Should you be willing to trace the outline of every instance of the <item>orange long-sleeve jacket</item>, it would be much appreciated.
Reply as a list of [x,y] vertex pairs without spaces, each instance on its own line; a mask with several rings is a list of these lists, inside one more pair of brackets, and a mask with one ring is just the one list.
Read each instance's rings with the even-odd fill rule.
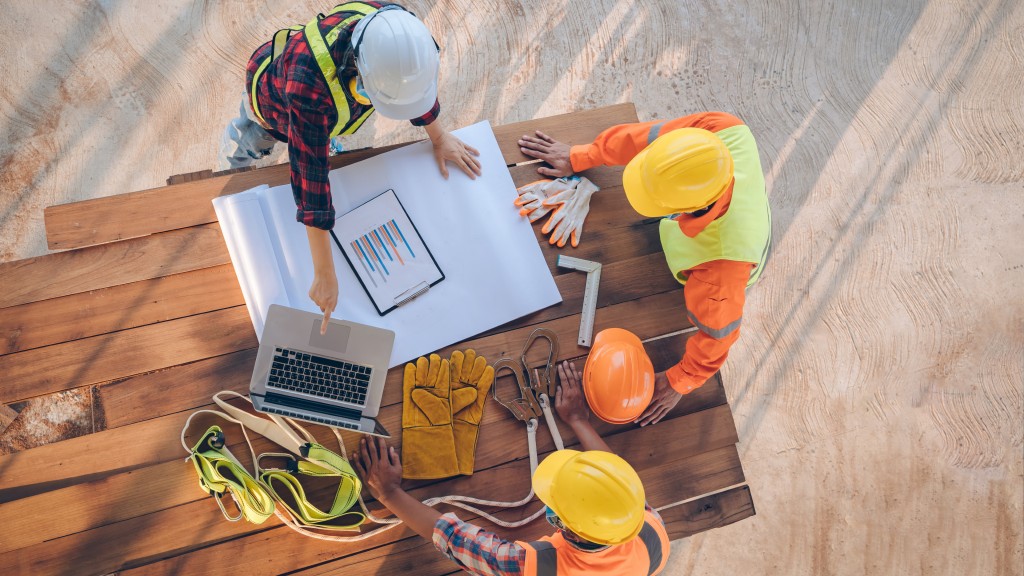
[[[684,295],[688,316],[698,328],[698,332],[688,340],[683,358],[665,373],[669,382],[676,391],[685,394],[700,386],[720,369],[727,357],[730,348],[739,338],[739,327],[720,338],[712,337],[706,330],[722,330],[731,325],[738,325],[743,313],[746,286],[755,263],[715,259],[687,271]],[[570,159],[574,171],[579,172],[598,165],[625,165],[648,145],[651,133],[662,134],[679,128],[696,127],[715,132],[743,123],[735,116],[720,112],[707,112],[687,116],[666,122],[654,121],[614,126],[604,131],[590,144],[571,146]],[[691,237],[696,236],[712,221],[727,213],[732,197],[731,186],[709,212],[699,217],[683,214],[676,218],[683,233]]]

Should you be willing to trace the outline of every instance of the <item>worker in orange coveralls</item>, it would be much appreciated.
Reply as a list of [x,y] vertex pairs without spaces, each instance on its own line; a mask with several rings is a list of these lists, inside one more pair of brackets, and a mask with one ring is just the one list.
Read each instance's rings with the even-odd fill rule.
[[537,130],[535,136],[524,135],[519,141],[522,153],[551,165],[537,169],[543,176],[562,177],[600,165],[626,165],[622,183],[631,206],[644,217],[663,217],[660,223],[661,242],[671,273],[683,285],[687,317],[700,331],[688,340],[683,358],[667,371],[656,374],[654,396],[649,406],[637,420],[642,426],[660,421],[676,404],[682,396],[703,385],[724,364],[730,348],[739,339],[746,289],[759,279],[770,248],[771,218],[757,146],[749,128],[734,116],[721,112],[704,112],[672,120],[619,125],[606,129],[590,144],[569,146]]

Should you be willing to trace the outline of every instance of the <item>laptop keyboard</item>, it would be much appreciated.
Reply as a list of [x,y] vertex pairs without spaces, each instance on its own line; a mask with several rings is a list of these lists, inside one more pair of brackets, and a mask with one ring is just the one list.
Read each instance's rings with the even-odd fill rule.
[[313,416],[269,405],[265,405],[262,410],[269,413],[297,419],[314,422],[330,426],[344,428],[358,431],[360,427],[352,422],[325,417]]
[[372,371],[372,367],[317,356],[302,352],[283,348],[276,348],[268,382],[268,387],[305,393],[314,396],[364,405]]

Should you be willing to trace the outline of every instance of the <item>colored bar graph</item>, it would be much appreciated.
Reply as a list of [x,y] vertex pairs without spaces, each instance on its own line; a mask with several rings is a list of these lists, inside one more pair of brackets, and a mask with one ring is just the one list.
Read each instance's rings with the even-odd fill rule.
[[363,235],[363,241],[367,244],[374,255],[379,265],[386,275],[391,275],[387,268],[368,235]]
[[365,271],[367,276],[376,288],[377,284],[373,278],[371,272],[372,264],[360,246],[354,241],[350,244],[353,248],[353,251],[362,254],[363,257],[360,261]]
[[388,256],[389,260],[393,262],[394,260],[387,247],[384,243],[379,234],[378,230],[374,230],[373,233],[374,237],[377,241],[379,246],[381,247],[383,252]]
[[377,229],[379,230],[383,230],[384,234],[383,238],[385,238],[391,247],[399,261],[404,267],[405,263],[401,256],[392,236],[388,231],[385,224]]
[[417,257],[415,254],[401,230],[393,218],[389,223],[392,227],[395,232],[400,236],[413,258]]

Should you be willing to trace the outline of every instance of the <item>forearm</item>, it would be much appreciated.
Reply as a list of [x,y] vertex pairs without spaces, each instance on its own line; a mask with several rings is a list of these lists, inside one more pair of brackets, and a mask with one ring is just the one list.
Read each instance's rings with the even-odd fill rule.
[[441,513],[416,499],[400,488],[396,488],[380,496],[379,501],[418,534],[429,541],[432,541],[434,527],[440,517]]
[[580,442],[581,447],[586,451],[593,450],[608,452],[613,452],[610,448],[593,427],[587,418],[571,422],[570,426]]
[[446,132],[440,119],[437,119],[431,123],[424,126],[423,127],[427,134],[433,144],[437,144]]
[[701,128],[714,132],[743,123],[733,115],[720,112],[703,112],[665,121],[657,120],[612,126],[599,134],[591,144],[572,146],[570,158],[573,170],[577,172],[599,165],[625,165],[659,136],[676,129],[691,127]]
[[739,329],[724,338],[716,339],[701,332],[696,333],[687,341],[686,350],[682,359],[665,373],[673,389],[682,394],[688,393],[702,385],[721,368],[727,358],[730,348],[739,339]]
[[306,230],[313,264],[315,276],[331,276],[335,275],[335,271],[333,257],[331,251],[331,237],[328,231],[312,227],[307,225]]

